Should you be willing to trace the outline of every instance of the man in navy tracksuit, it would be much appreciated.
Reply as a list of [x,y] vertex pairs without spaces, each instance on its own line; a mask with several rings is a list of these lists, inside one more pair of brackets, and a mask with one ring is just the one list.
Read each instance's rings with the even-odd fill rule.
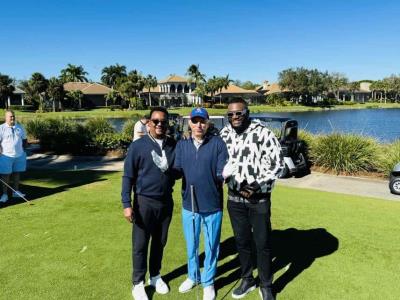
[[[132,294],[135,300],[148,300],[144,286],[144,281],[147,270],[147,251],[150,238],[151,242],[149,264],[149,271],[150,275],[149,284],[153,286],[159,294],[165,294],[169,292],[169,288],[161,278],[160,273],[163,250],[166,244],[168,231],[172,216],[173,209],[172,188],[175,182],[176,174],[171,170],[175,157],[175,148],[176,144],[173,139],[166,136],[168,125],[168,112],[162,106],[151,110],[148,126],[149,134],[131,143],[125,160],[121,194],[125,217],[130,223],[134,222],[132,234],[133,284]],[[131,202],[131,194],[132,188],[134,192],[133,210]]]
[[[194,108],[191,113],[189,123],[191,131],[191,137],[185,140],[178,141],[174,168],[183,173],[182,190],[183,205],[182,214],[183,227],[187,250],[188,260],[188,278],[179,286],[179,292],[184,293],[189,291],[197,284],[201,282],[204,289],[203,300],[215,299],[214,278],[216,271],[221,230],[223,195],[222,187],[223,183],[222,171],[228,158],[228,152],[225,144],[219,136],[207,134],[209,116],[205,108]],[[204,269],[200,277],[198,254],[201,224],[203,228],[205,248]],[[194,196],[192,208],[191,187],[193,185]]]

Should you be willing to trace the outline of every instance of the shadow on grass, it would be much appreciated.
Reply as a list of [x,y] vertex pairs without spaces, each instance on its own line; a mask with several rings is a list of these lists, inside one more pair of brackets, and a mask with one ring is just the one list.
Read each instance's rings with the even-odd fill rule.
[[[323,228],[318,228],[306,230],[298,230],[294,228],[290,228],[285,230],[273,230],[272,234],[273,260],[272,267],[274,273],[284,268],[288,268],[281,276],[274,281],[273,286],[274,294],[280,293],[287,285],[306,269],[310,267],[317,258],[332,254],[338,249],[339,244],[339,240]],[[238,258],[234,238],[230,237],[221,243],[220,250],[219,261],[223,260],[229,256],[235,255],[234,258],[217,267],[217,271],[215,285],[216,290],[235,282],[235,283],[221,299],[225,298],[239,281],[241,273],[240,268],[240,263]],[[187,265],[185,264],[162,277],[168,282],[187,273]],[[204,260],[204,252],[200,254],[200,265]],[[256,267],[254,258],[254,267]]]
[[[92,171],[88,170],[80,171],[66,171],[44,170],[31,170],[22,175],[22,182],[20,185],[20,190],[26,194],[26,198],[30,201],[34,201],[38,199],[62,192],[66,191],[69,189],[90,184],[95,182],[107,180],[108,179],[103,178],[105,174],[110,174],[110,172],[104,171]],[[25,203],[24,199],[12,197],[12,193],[9,189],[9,200],[5,203],[0,203],[0,208]],[[33,180],[46,183],[48,182],[52,185],[51,187],[37,186],[24,184],[23,182],[29,180]]]

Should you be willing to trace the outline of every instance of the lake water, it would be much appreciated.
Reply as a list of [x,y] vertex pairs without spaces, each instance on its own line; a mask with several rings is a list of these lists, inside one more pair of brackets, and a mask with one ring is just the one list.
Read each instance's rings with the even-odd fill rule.
[[353,110],[332,110],[308,112],[275,113],[261,114],[254,115],[266,115],[287,117],[295,119],[299,122],[299,128],[315,134],[323,133],[323,134],[335,132],[348,133],[352,133],[372,137],[381,142],[392,142],[400,138],[400,109],[355,109]]
[[[316,134],[322,133],[323,134],[335,132],[348,133],[352,133],[372,137],[381,142],[392,142],[400,138],[400,109],[355,109],[353,110],[330,110],[307,112],[293,112],[287,113],[283,112],[277,113],[270,113],[254,114],[254,116],[276,116],[287,117],[295,119],[299,122],[299,128],[310,132]],[[118,118],[109,120],[117,130],[121,130],[124,123],[127,119]]]

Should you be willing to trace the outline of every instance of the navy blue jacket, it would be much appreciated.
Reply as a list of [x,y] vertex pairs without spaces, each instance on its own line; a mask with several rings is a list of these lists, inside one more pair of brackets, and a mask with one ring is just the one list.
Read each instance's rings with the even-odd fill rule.
[[165,151],[169,166],[168,170],[163,172],[154,164],[151,153],[153,149],[160,157],[162,154],[159,144],[146,134],[145,136],[131,143],[124,164],[124,172],[122,180],[122,189],[121,196],[124,209],[131,206],[131,197],[132,187],[134,187],[136,195],[140,195],[157,200],[164,201],[171,200],[176,176],[172,169],[174,163],[176,142],[171,138],[167,137],[163,144],[163,150]]
[[228,153],[226,145],[219,136],[207,135],[201,146],[197,150],[193,143],[193,139],[180,140],[176,147],[174,168],[183,173],[182,190],[183,208],[190,211],[192,210],[190,185],[194,185],[194,192],[195,196],[194,207],[195,212],[207,213],[222,210],[223,198],[223,189],[222,191],[223,181],[222,172],[228,158]]

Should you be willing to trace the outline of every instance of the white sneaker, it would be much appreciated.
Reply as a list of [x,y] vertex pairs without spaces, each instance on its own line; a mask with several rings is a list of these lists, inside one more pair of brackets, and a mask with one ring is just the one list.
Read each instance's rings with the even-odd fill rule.
[[196,284],[194,281],[189,278],[187,278],[179,287],[179,292],[181,293],[185,293],[191,290]]
[[134,285],[132,289],[132,295],[135,300],[148,300],[148,299],[147,295],[145,291],[144,283],[143,281],[138,284]]
[[0,202],[4,203],[8,201],[8,195],[5,193],[1,196],[0,201]]
[[214,285],[212,285],[205,287],[203,290],[203,300],[215,300],[216,295],[215,292]]
[[16,198],[21,198],[26,196],[26,194],[25,194],[20,191],[17,191],[17,190],[13,192],[13,197]]
[[169,289],[167,285],[163,280],[160,275],[156,275],[158,276],[152,277],[150,278],[148,282],[149,284],[150,285],[154,287],[157,293],[162,294],[167,294],[169,291]]

